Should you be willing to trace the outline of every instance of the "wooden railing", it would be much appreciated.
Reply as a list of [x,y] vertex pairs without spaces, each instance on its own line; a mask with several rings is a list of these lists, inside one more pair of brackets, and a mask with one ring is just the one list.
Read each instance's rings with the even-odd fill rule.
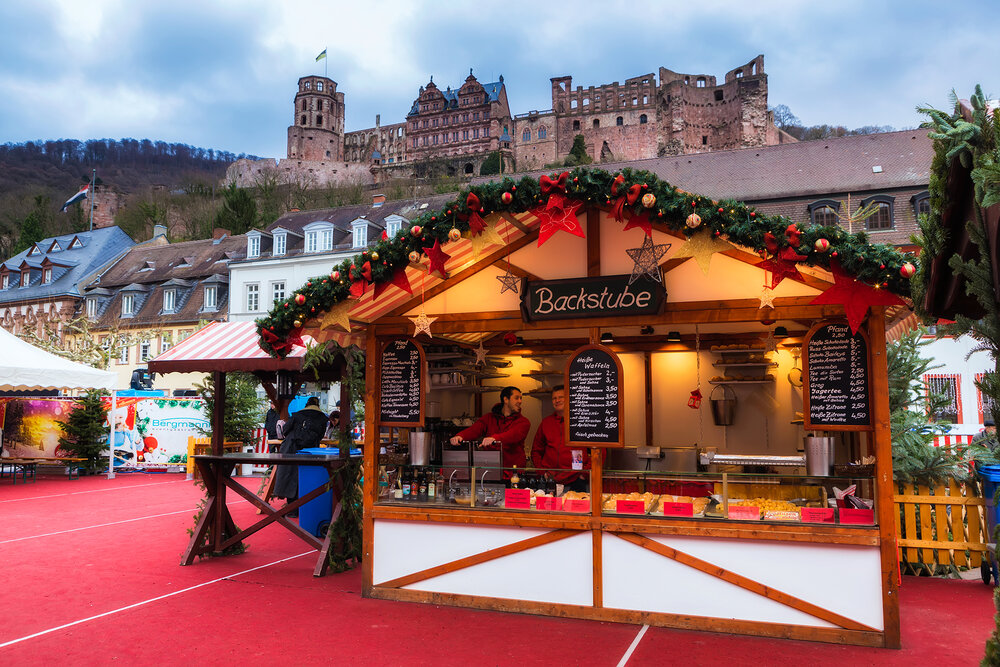
[[962,484],[951,481],[946,485],[932,486],[898,483],[895,501],[897,508],[895,515],[901,566],[903,572],[942,574],[955,569],[979,568],[987,548],[985,509],[985,500],[978,482]]

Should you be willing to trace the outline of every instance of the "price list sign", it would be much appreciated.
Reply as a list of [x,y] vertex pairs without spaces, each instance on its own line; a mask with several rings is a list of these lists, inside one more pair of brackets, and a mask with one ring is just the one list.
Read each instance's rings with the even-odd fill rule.
[[565,385],[567,398],[566,441],[569,446],[598,447],[623,447],[622,419],[623,415],[622,394],[622,368],[620,360],[610,349],[599,345],[588,345],[576,350],[569,359],[565,373]]
[[382,426],[419,426],[423,424],[423,379],[424,355],[422,347],[414,341],[405,339],[389,341],[383,348],[381,356],[379,398],[379,420]]
[[847,322],[819,322],[806,336],[803,343],[803,379],[804,427],[827,430],[868,430],[872,429],[869,357],[869,342],[863,330],[853,336]]

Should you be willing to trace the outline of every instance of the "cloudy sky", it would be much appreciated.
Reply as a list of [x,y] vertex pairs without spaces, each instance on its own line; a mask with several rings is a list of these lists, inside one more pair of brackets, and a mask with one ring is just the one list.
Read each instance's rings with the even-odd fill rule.
[[485,2],[368,0],[364,2],[281,0],[37,0],[0,3],[0,143],[62,138],[146,138],[271,157],[284,157],[297,78],[325,72],[315,55],[328,48],[327,70],[345,96],[347,130],[371,127],[378,112],[385,123],[402,121],[419,89],[433,75],[438,86],[460,86],[471,66],[481,81],[492,81],[503,73],[513,113],[551,108],[549,77],[573,75],[574,85],[598,85],[656,71],[661,65],[677,72],[723,76],[726,72],[764,53],[771,105],[785,104],[806,124],[915,126],[922,120],[913,108],[926,104],[946,108],[952,88],[965,98],[979,82],[987,94],[1000,95],[1000,2],[855,1],[803,2],[701,0],[695,2]]

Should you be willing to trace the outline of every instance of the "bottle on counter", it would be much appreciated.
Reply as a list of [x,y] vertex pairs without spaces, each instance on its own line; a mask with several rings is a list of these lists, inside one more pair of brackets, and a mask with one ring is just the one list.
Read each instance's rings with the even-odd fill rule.
[[431,468],[428,476],[427,487],[427,499],[432,502],[436,500],[437,494],[436,474],[433,468]]
[[515,489],[520,488],[521,479],[518,473],[517,466],[514,464],[512,473],[510,479],[509,478],[510,488]]
[[418,486],[418,500],[426,501],[428,497],[428,486],[427,477],[425,471],[421,470],[419,473]]
[[397,475],[393,493],[393,498],[399,500],[403,499],[402,476],[402,471],[397,469]]
[[403,471],[403,480],[402,487],[404,500],[412,500],[412,471],[408,468]]

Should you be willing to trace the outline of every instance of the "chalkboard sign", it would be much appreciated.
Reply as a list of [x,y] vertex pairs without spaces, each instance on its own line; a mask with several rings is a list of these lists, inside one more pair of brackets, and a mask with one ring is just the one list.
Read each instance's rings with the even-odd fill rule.
[[382,349],[381,359],[379,395],[379,421],[382,426],[423,426],[424,408],[423,378],[424,374],[424,353],[422,347],[414,341],[405,339],[389,341]]
[[853,336],[846,321],[826,321],[815,325],[804,338],[802,351],[803,377],[804,425],[806,429],[839,430],[870,430],[872,426],[872,404],[870,390],[869,341],[863,329]]
[[623,447],[622,365],[617,356],[608,348],[598,345],[588,345],[578,349],[571,355],[565,371],[566,407],[566,429],[565,440],[568,446],[599,447]]

